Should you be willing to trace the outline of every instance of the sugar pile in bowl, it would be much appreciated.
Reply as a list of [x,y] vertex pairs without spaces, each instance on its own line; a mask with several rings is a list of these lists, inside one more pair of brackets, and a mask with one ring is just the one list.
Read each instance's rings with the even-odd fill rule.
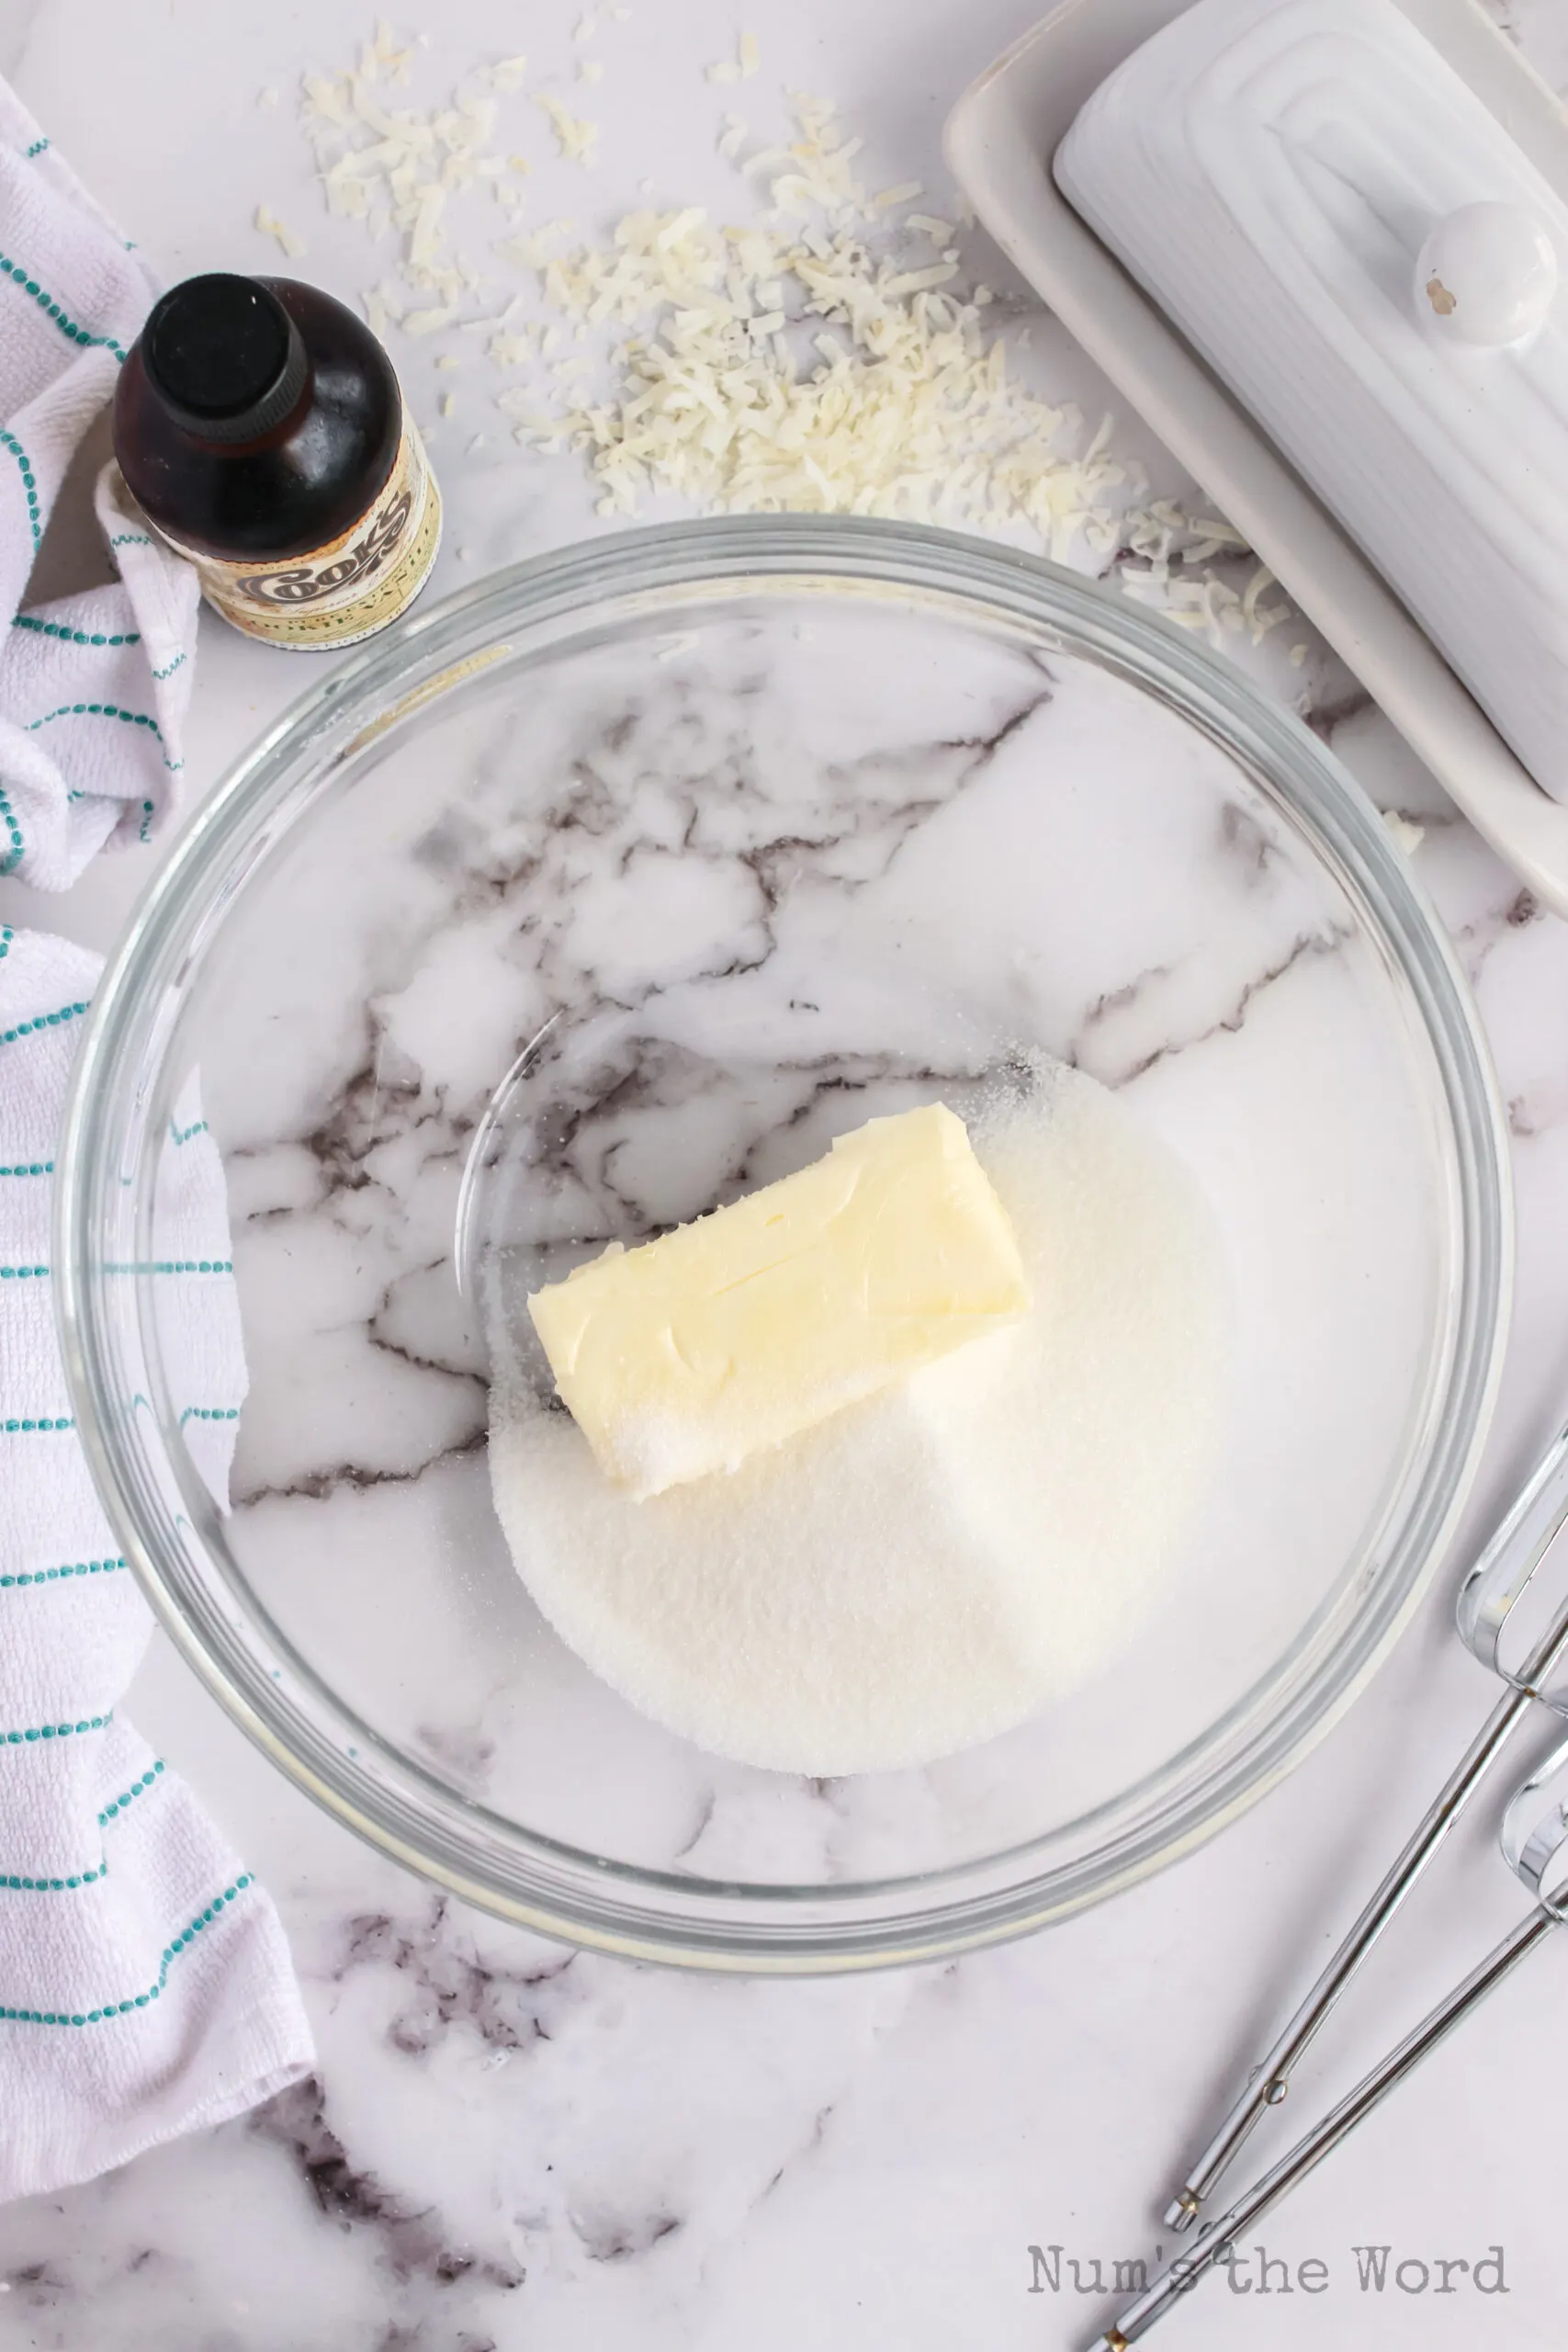
[[1025,1096],[986,1107],[968,1123],[975,1149],[1013,1224],[1034,1303],[1023,1323],[968,1346],[739,1469],[635,1502],[606,1481],[576,1425],[538,1393],[507,1317],[492,1314],[490,1456],[495,1506],[519,1572],[545,1617],[587,1665],[639,1710],[706,1750],[759,1767],[819,1777],[920,1765],[1003,1733],[1099,1672],[1134,1639],[1176,1566],[1213,1459],[1229,1356],[1231,1296],[1218,1238],[1190,1178],[1115,1096],[1081,1074],[1050,1066]]

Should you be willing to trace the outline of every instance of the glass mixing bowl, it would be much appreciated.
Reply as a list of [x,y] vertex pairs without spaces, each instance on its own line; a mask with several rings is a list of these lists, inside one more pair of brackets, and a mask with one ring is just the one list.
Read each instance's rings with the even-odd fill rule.
[[[170,1634],[230,1713],[299,1784],[367,1838],[461,1895],[547,1933],[628,1954],[782,1973],[931,1958],[1060,1919],[1172,1860],[1269,1788],[1350,1701],[1407,1619],[1462,1505],[1489,1419],[1506,1322],[1511,1246],[1504,1128],[1475,1014],[1448,945],[1373,808],[1309,731],[1187,636],[1073,574],[988,544],[889,523],[754,518],[647,530],[525,563],[412,617],[310,690],[219,787],[167,861],[104,981],[83,1042],[61,1170],[59,1293],[75,1412],[124,1548]],[[786,1172],[874,1112],[960,1089],[1020,1047],[1045,1049],[1115,1086],[1187,1163],[1220,1220],[1236,1291],[1238,1370],[1211,1503],[1160,1608],[1100,1678],[1005,1737],[924,1770],[817,1782],[720,1762],[641,1718],[563,1649],[517,1579],[489,1499],[479,1275],[499,1247],[566,1257],[700,1212],[743,1181]],[[250,1387],[220,1396],[160,1245],[160,1216],[198,1118],[223,1153]],[[231,1510],[216,1508],[199,1472],[213,1419],[239,1419]]]

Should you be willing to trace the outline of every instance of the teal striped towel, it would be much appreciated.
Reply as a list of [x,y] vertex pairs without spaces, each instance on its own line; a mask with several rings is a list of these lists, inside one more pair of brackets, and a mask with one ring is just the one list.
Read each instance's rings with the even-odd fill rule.
[[113,396],[119,369],[157,290],[152,277],[4,82],[0,80],[0,870],[44,889],[64,889],[105,842],[152,840],[177,805],[182,765],[181,736],[191,681],[199,590],[193,569],[151,535],[111,465],[96,485],[96,515],[119,582],[20,608],[59,492],[85,434]]
[[[96,1493],[76,1433],[53,1321],[51,1219],[53,1145],[71,1063],[99,962],[63,940],[0,928],[0,2200],[85,2179],[154,2144],[243,2110],[310,2069],[311,2042],[279,1922],[270,1902],[186,1787],[117,1711],[148,1640],[152,1622]],[[190,1396],[186,1442],[207,1486],[223,1508],[244,1375],[220,1157],[193,1100],[180,1105],[164,1153],[154,1231],[158,1314],[168,1363]]]

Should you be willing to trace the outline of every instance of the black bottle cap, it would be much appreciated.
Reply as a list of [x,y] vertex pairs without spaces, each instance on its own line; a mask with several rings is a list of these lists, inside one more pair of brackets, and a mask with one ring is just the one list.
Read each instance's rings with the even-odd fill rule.
[[202,440],[236,443],[259,438],[290,413],[305,386],[309,365],[299,331],[275,294],[261,281],[229,274],[212,274],[187,279],[163,295],[152,311],[141,336],[142,356],[148,379],[177,422]]

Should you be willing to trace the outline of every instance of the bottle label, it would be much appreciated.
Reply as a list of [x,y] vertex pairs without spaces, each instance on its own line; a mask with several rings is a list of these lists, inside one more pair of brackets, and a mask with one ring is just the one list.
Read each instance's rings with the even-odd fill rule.
[[167,543],[196,568],[208,603],[243,633],[299,650],[339,649],[369,636],[403,613],[422,588],[434,561],[441,533],[442,502],[416,427],[408,417],[391,473],[372,506],[348,531],[318,549],[269,565],[224,561],[163,532]]

